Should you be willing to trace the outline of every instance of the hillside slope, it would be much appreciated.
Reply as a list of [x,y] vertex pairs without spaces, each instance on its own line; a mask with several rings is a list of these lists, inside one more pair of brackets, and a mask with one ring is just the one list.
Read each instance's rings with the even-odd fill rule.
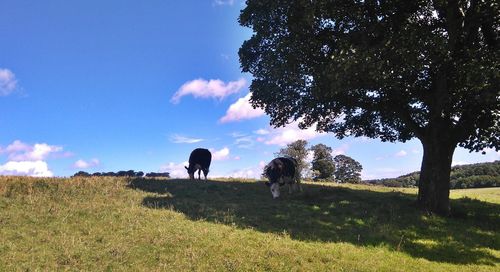
[[[450,188],[454,189],[475,188],[500,187],[500,161],[494,161],[496,162],[481,163],[466,165],[460,165],[452,167],[452,170],[450,176]],[[420,171],[415,172],[400,176],[396,178],[392,178],[373,180],[367,180],[363,182],[373,184],[392,187],[417,187],[420,174]]]
[[[304,183],[304,192],[273,200],[267,187],[260,182],[240,180],[203,182],[184,180],[134,179],[103,177],[52,179],[13,177],[0,177],[0,271],[40,270],[45,271],[77,270],[188,271],[498,271],[500,267],[500,189],[461,190],[459,197],[452,194],[455,216],[448,218],[435,217],[419,212],[414,206],[415,189],[394,189],[375,186]],[[482,201],[484,193],[492,202]],[[469,191],[474,191],[476,200],[470,197]]]

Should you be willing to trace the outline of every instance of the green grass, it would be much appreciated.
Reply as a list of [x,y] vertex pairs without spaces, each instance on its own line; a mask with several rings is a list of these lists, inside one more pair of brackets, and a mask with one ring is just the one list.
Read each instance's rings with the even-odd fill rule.
[[292,195],[284,194],[282,199],[273,200],[266,186],[259,182],[239,180],[211,181],[205,182],[182,180],[103,178],[42,179],[15,177],[0,177],[0,271],[49,271],[60,270],[117,271],[409,271],[500,271],[500,188],[451,191],[454,214],[451,218],[428,216],[414,208],[415,190],[386,188],[373,186],[308,183],[304,185],[304,192]]

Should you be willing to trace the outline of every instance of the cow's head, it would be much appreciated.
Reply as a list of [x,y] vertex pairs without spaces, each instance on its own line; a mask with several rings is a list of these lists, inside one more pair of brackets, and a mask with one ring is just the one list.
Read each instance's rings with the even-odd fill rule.
[[[185,167],[189,176],[191,180],[195,179],[194,175],[197,170],[201,170],[202,168],[200,164],[196,164],[192,165],[190,163],[189,167]],[[208,174],[208,169],[207,172]]]
[[273,198],[274,199],[278,198],[280,195],[280,184],[276,182],[272,183],[268,182],[264,183],[270,188]]
[[273,199],[279,198],[280,194],[280,185],[279,181],[282,174],[283,166],[281,162],[281,161],[274,159],[265,167],[264,171],[265,175],[269,180],[269,181],[264,183],[270,188],[272,195]]
[[194,167],[191,167],[189,168],[185,166],[185,170],[186,169],[190,179],[193,180],[194,178],[194,174],[195,170]]

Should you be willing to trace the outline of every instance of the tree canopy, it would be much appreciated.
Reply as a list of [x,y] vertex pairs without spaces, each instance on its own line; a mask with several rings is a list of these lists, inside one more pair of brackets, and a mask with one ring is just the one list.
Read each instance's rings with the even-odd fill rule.
[[336,180],[345,183],[361,183],[361,176],[362,166],[359,162],[348,156],[344,155],[338,155],[334,157],[335,168],[335,172],[334,172]]
[[332,148],[321,143],[316,145],[315,145],[310,148],[313,152],[312,169],[313,173],[315,173],[314,178],[317,179],[331,179],[334,175],[335,167],[333,158],[332,154]]
[[264,108],[278,127],[300,117],[304,128],[316,123],[319,130],[334,132],[341,138],[348,135],[378,137],[385,141],[405,141],[415,137],[424,137],[429,126],[438,122],[452,131],[454,140],[462,146],[475,150],[500,147],[499,64],[500,55],[498,37],[500,27],[498,2],[490,1],[307,1],[247,1],[248,6],[241,13],[240,24],[254,28],[255,34],[242,45],[239,53],[243,71],[251,73],[254,77],[251,87],[253,105]]
[[283,148],[281,148],[279,152],[276,153],[277,156],[286,156],[294,158],[297,162],[298,165],[297,168],[298,173],[303,174],[303,172],[307,171],[309,167],[309,163],[306,160],[308,153],[307,146],[308,142],[305,140],[298,140],[291,143],[287,144],[287,146]]
[[500,44],[499,40],[500,22],[499,2],[491,0],[413,1],[299,0],[295,1],[275,0],[248,0],[239,17],[240,24],[254,29],[253,36],[242,44],[239,53],[242,70],[254,76],[250,89],[252,93],[251,101],[253,106],[263,108],[275,126],[282,126],[293,120],[299,120],[302,128],[315,125],[318,130],[333,133],[340,138],[347,136],[365,136],[392,142],[399,141],[404,142],[416,137],[421,141],[424,149],[418,200],[422,208],[444,214],[449,211],[449,178],[453,153],[457,145],[478,152],[486,148],[500,149]]

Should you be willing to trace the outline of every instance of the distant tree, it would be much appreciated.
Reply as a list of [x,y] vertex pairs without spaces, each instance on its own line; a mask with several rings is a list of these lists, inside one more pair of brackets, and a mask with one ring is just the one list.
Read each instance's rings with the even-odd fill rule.
[[122,171],[118,171],[116,174],[117,177],[123,177],[127,176],[127,171],[121,170]]
[[302,174],[309,168],[309,164],[306,160],[308,154],[308,150],[307,148],[308,142],[305,140],[298,140],[289,144],[284,148],[281,148],[280,151],[275,154],[277,156],[288,156],[293,158],[297,161],[298,167],[298,173]]
[[161,177],[170,178],[170,176],[169,172],[155,173],[157,172],[151,172],[144,175],[147,177],[153,178],[157,177]]
[[358,162],[350,157],[345,155],[338,155],[334,158],[335,166],[335,178],[339,181],[345,183],[361,183],[361,177],[362,165]]
[[91,176],[90,174],[84,171],[80,171],[76,173],[72,176],[77,177],[87,177]]
[[242,71],[251,73],[253,78],[250,88],[252,106],[264,109],[274,126],[283,126],[291,120],[301,120],[300,128],[315,126],[317,130],[334,133],[337,137],[362,136],[393,142],[418,138],[423,146],[423,154],[417,201],[419,208],[447,216],[450,212],[449,189],[451,165],[455,147],[460,146],[476,152],[489,147],[500,151],[500,7],[498,0],[428,1],[367,1],[345,0],[316,1],[248,0],[239,17],[240,25],[253,28],[253,35],[241,45],[239,52]]
[[334,175],[335,170],[335,166],[332,154],[332,148],[327,146],[323,144],[317,144],[310,148],[313,152],[312,168],[313,174],[315,179],[332,179]]

